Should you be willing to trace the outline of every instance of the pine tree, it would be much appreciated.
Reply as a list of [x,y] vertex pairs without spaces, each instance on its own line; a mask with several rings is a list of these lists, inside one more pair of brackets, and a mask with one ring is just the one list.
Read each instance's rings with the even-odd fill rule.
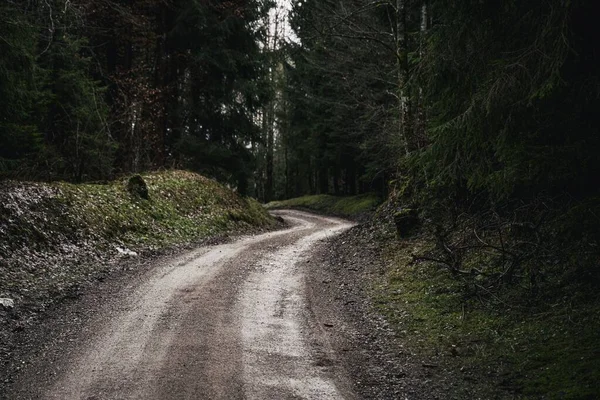
[[259,2],[236,1],[224,3],[211,0],[203,3],[182,2],[172,39],[177,57],[181,57],[185,64],[178,77],[180,99],[177,112],[181,117],[181,130],[177,142],[177,149],[182,156],[183,164],[234,184],[243,192],[247,191],[254,161],[249,145],[258,138],[258,127],[255,123],[254,116],[261,105],[261,92],[260,85],[264,70],[259,62],[260,56],[258,40],[264,31],[258,27],[258,21],[263,11]]
[[19,173],[26,174],[31,166],[31,161],[41,150],[43,143],[43,135],[36,122],[39,115],[36,105],[42,96],[37,89],[40,83],[41,75],[35,60],[38,42],[35,26],[29,20],[24,8],[20,8],[12,3],[3,2],[0,6],[0,68],[0,176],[11,176]]

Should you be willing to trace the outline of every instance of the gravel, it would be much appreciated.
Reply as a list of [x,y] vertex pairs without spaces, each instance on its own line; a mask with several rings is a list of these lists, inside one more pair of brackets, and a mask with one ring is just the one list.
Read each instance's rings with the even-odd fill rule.
[[353,390],[364,399],[448,399],[447,390],[451,383],[448,373],[430,360],[425,360],[410,351],[395,335],[393,330],[382,316],[375,310],[370,293],[375,283],[388,270],[382,255],[385,242],[378,237],[380,233],[373,225],[363,224],[327,242],[321,243],[310,263],[310,273],[307,279],[311,291],[310,300],[316,316],[328,330],[330,344],[339,356],[338,362],[345,368],[353,383]]

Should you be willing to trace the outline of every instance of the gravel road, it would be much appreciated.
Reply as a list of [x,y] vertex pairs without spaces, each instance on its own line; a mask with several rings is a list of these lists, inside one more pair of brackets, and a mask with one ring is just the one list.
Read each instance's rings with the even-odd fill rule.
[[94,314],[86,313],[86,321],[60,340],[52,340],[24,369],[12,386],[9,397],[16,399],[295,399],[355,399],[349,380],[340,366],[324,332],[330,327],[317,319],[308,302],[305,276],[312,250],[317,243],[349,229],[352,225],[346,221],[295,211],[278,211],[291,227],[284,230],[241,239],[232,243],[204,247],[158,264],[110,299],[94,305]]

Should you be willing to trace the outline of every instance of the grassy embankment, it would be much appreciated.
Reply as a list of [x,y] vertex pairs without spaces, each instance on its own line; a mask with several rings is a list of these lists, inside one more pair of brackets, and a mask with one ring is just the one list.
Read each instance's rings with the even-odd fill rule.
[[[482,398],[523,399],[600,399],[600,299],[596,284],[591,279],[569,280],[559,275],[548,275],[544,288],[534,292],[524,285],[489,287],[482,281],[468,277],[454,276],[441,264],[425,261],[415,261],[413,255],[420,255],[435,247],[435,240],[424,231],[409,238],[390,240],[385,247],[385,261],[390,267],[386,275],[372,285],[371,292],[378,311],[385,316],[404,343],[406,351],[416,354],[440,371],[450,371],[455,383],[455,393],[449,393],[449,398],[470,398],[474,387]],[[491,261],[487,253],[473,253],[470,264],[478,268]]]
[[373,211],[381,203],[381,199],[375,194],[361,194],[363,195],[339,197],[330,195],[313,195],[300,197],[282,201],[274,201],[266,205],[266,209],[282,209],[286,208],[301,209],[326,214],[349,218],[357,218],[365,215]]
[[276,223],[257,201],[241,197],[214,181],[193,173],[181,171],[172,171],[142,175],[148,187],[149,198],[145,199],[129,192],[126,179],[104,184],[31,183],[3,182],[0,193],[0,297],[14,299],[16,313],[29,305],[42,309],[45,304],[65,295],[82,284],[102,276],[119,266],[119,260],[141,253],[154,252],[174,246],[231,233],[244,232],[272,226]]

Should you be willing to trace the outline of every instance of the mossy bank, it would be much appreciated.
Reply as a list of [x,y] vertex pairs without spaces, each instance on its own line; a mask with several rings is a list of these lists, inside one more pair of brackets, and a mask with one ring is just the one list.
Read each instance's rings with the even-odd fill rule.
[[[569,275],[546,273],[544,281],[532,287],[525,278],[517,284],[498,283],[498,279],[488,280],[476,272],[495,266],[496,256],[485,247],[473,247],[473,251],[463,255],[463,269],[469,272],[453,273],[449,266],[427,255],[432,254],[439,242],[433,232],[421,226],[409,236],[398,230],[397,221],[388,204],[381,207],[373,223],[381,229],[386,226],[387,238],[382,241],[381,262],[388,267],[369,285],[370,299],[377,312],[384,316],[407,352],[419,358],[429,371],[432,380],[451,382],[444,390],[448,399],[558,399],[584,400],[598,399],[600,394],[600,298],[596,280],[585,276],[575,280]],[[569,264],[561,267],[568,272]],[[511,238],[506,235],[504,245]]]
[[[600,298],[597,281],[591,275],[553,274],[554,270],[547,269],[543,280],[534,287],[522,272],[510,282],[501,281],[494,275],[480,275],[477,271],[490,271],[502,256],[477,243],[467,243],[471,251],[463,256],[460,272],[454,272],[435,252],[439,243],[431,221],[423,218],[413,209],[389,200],[379,207],[368,220],[328,243],[323,257],[310,264],[317,266],[313,286],[326,286],[341,315],[347,313],[353,317],[337,325],[358,322],[358,326],[341,333],[342,353],[351,370],[360,373],[352,379],[370,384],[359,388],[366,398],[469,399],[555,399],[588,400],[600,398]],[[269,207],[303,207],[330,214],[338,198],[330,196],[308,196],[281,202],[270,203]],[[366,361],[348,351],[353,339],[368,356]],[[555,267],[570,272],[570,266],[556,263]],[[360,204],[355,198],[345,198],[346,204]],[[507,247],[513,237],[505,234],[503,244]],[[583,255],[573,254],[565,261],[581,259]]]
[[88,184],[3,182],[0,189],[0,298],[11,300],[0,306],[0,319],[14,328],[26,323],[30,316],[60,299],[70,295],[82,285],[102,278],[125,263],[127,259],[159,252],[175,246],[192,243],[224,235],[249,232],[276,227],[276,222],[255,200],[243,198],[216,182],[197,174],[182,170],[147,174],[135,179],[128,178],[103,184]]
[[312,195],[280,201],[275,201],[271,202],[266,205],[266,209],[281,209],[286,208],[299,209],[303,209],[319,213],[355,219],[361,219],[373,212],[380,203],[381,205],[381,199],[377,194],[370,193],[353,196],[343,196],[343,197],[328,195]]
[[577,290],[569,295],[567,290],[535,299],[527,298],[517,290],[510,293],[488,293],[483,290],[477,295],[467,295],[464,281],[455,279],[438,265],[428,262],[415,262],[411,255],[431,245],[426,237],[414,237],[386,246],[383,259],[390,268],[371,287],[372,300],[376,308],[388,321],[407,350],[423,359],[425,364],[437,366],[435,373],[443,375],[447,370],[455,383],[448,398],[463,399],[473,398],[473,392],[486,399],[596,399],[600,392],[600,360],[599,356],[600,302],[597,296]]

